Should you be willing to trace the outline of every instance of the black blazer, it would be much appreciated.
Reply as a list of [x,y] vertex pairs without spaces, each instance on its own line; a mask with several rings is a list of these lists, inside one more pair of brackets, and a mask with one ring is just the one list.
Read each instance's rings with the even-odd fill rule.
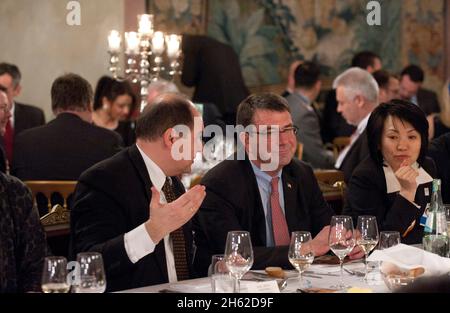
[[[424,227],[420,225],[420,218],[431,198],[432,188],[432,183],[423,184],[418,186],[415,197],[415,203],[420,206],[420,209],[397,193],[393,193],[387,194],[387,189],[384,172],[381,166],[376,165],[374,161],[368,156],[355,170],[348,186],[346,196],[347,202],[342,214],[351,215],[354,219],[355,227],[358,215],[374,215],[377,219],[379,231],[388,230],[399,231],[401,235],[408,229],[413,220],[417,221],[414,227],[402,240],[403,243],[410,244],[422,243],[423,231]],[[422,168],[432,177],[436,177],[436,171],[434,163],[430,158],[426,158]],[[428,187],[427,196],[425,190]]]
[[363,160],[369,155],[369,151],[366,130],[364,130],[362,134],[361,134],[353,145],[347,153],[339,169],[344,172],[344,179],[347,184],[350,179],[352,174],[355,169],[360,163]]
[[23,180],[77,180],[82,172],[96,163],[113,155],[119,151],[122,145],[120,136],[112,131],[98,127],[84,121],[76,115],[68,113],[62,113],[47,124],[33,129],[28,129],[16,137],[14,144],[14,152],[12,168],[12,174]]
[[439,113],[440,111],[440,107],[437,95],[434,91],[428,90],[429,89],[420,88],[417,93],[417,99],[419,107],[421,107],[423,111],[424,111],[426,115],[429,115],[433,113]]
[[[142,157],[135,144],[117,154],[111,158],[97,164],[82,174],[77,185],[74,200],[74,205],[71,211],[71,235],[73,257],[77,252],[88,251],[97,251],[102,253],[105,265],[108,291],[121,290],[168,282],[167,267],[163,239],[158,243],[154,251],[133,264],[129,259],[124,246],[124,234],[130,231],[148,220],[152,183]],[[189,260],[192,260],[192,237],[190,221],[183,226]],[[185,189],[178,178],[172,177],[177,197],[183,193]]]
[[442,187],[441,189],[443,201],[445,203],[450,203],[450,132],[432,140],[430,144],[429,151],[429,155],[433,158],[436,165],[439,178],[442,180]]
[[[194,263],[199,274],[205,275],[211,260],[211,255],[224,252],[227,234],[230,230],[245,230],[250,232],[254,251],[254,269],[262,269],[268,266],[275,266],[290,267],[288,259],[288,246],[266,247],[266,225],[264,211],[256,178],[249,160],[236,160],[236,154],[233,160],[226,160],[209,171],[202,180],[201,184],[206,186],[206,197],[194,219],[194,234],[197,247]],[[324,199],[311,168],[301,161],[294,160],[283,168],[282,177],[285,206],[285,213],[289,232],[301,230],[310,231],[314,237],[325,225],[329,225],[333,212]]]
[[0,173],[4,173],[5,175],[7,166],[6,159],[6,154],[2,145],[1,143],[0,145]]
[[196,88],[191,101],[202,103],[214,103],[218,107],[222,114],[235,114],[238,106],[241,101],[250,94],[245,84],[242,74],[238,56],[231,46],[227,45],[207,36],[193,35],[184,34],[182,42],[182,49],[184,56],[184,62],[181,80],[187,86]]
[[45,117],[43,112],[40,108],[33,106],[16,102],[15,101],[14,108],[14,135],[16,136],[23,131],[27,129],[37,127],[45,124]]

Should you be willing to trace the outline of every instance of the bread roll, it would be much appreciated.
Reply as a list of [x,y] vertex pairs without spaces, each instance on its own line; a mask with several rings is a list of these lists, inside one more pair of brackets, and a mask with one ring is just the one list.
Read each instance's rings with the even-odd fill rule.
[[285,276],[285,274],[282,268],[280,267],[267,267],[265,270],[265,271],[269,276],[277,278],[284,278]]

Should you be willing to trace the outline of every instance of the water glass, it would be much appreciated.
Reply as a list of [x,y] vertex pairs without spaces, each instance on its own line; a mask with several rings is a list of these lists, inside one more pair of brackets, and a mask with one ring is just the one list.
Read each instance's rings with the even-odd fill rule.
[[423,246],[424,250],[429,252],[434,253],[442,257],[446,257],[448,256],[449,244],[448,237],[445,235],[427,235],[423,237]]
[[80,267],[79,275],[78,284],[75,289],[75,292],[80,293],[103,293],[106,288],[106,278],[103,264],[102,255],[96,252],[85,252],[77,254],[77,261]]
[[226,265],[225,259],[225,255],[221,254],[217,254],[212,256],[212,261],[209,267],[208,272],[208,276],[211,277],[211,287],[213,293],[232,293],[234,286],[234,282],[232,277]]
[[70,285],[67,280],[67,258],[60,256],[53,256],[51,257],[46,257],[44,260],[43,270],[41,284],[42,291],[45,293],[67,293],[70,289]]
[[240,291],[240,281],[242,277],[247,271],[251,269],[254,260],[253,256],[253,252],[250,233],[247,231],[231,231],[227,233],[227,238],[225,250],[225,258],[227,267],[229,271],[235,280],[234,291],[235,293]]
[[445,209],[446,213],[447,230],[447,235],[450,236],[450,204],[444,204]]
[[383,250],[397,245],[401,243],[400,234],[398,231],[381,231],[380,233],[380,237],[378,249]]

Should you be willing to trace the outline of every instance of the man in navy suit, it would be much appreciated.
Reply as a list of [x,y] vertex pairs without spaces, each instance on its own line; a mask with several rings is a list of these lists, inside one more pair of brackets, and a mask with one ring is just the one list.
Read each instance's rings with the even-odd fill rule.
[[13,100],[21,94],[21,87],[20,83],[21,79],[21,74],[19,69],[16,65],[5,63],[0,63],[0,85],[6,88],[9,103],[11,104],[11,116],[7,125],[5,134],[2,139],[2,143],[5,149],[9,163],[13,162],[12,161],[14,140],[17,135],[26,129],[36,127],[45,124],[45,117],[43,111],[39,108],[30,105],[17,102]]

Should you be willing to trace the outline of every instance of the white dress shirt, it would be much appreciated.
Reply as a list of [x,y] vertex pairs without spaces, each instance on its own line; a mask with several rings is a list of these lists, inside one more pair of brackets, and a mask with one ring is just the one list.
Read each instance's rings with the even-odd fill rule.
[[335,163],[335,169],[339,169],[343,162],[347,154],[353,145],[364,131],[366,128],[370,114],[369,114],[358,124],[357,128],[353,134],[352,133],[350,144],[343,149],[340,153]]
[[[154,251],[156,245],[149,235],[145,227],[145,222],[124,235],[124,239],[125,249],[130,260],[133,264],[137,262],[142,258]],[[166,179],[166,177],[162,170],[142,151],[140,147],[136,144],[137,147],[144,161],[151,181],[153,185],[160,193],[160,203],[167,203],[163,193],[161,191]],[[168,277],[169,282],[176,282],[177,280],[172,242],[169,234],[164,237],[164,244]]]

